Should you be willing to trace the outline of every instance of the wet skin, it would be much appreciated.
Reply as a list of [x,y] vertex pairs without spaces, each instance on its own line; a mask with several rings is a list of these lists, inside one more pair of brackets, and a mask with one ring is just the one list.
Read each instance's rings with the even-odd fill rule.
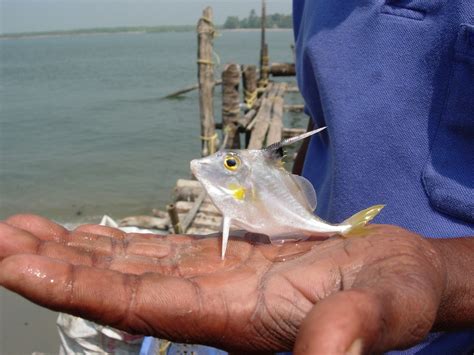
[[227,350],[247,352],[293,350],[297,354],[327,354],[371,352],[407,347],[421,340],[432,329],[450,329],[474,324],[472,279],[466,279],[466,268],[471,268],[474,251],[472,239],[459,239],[428,241],[405,229],[387,225],[372,225],[358,237],[344,239],[333,237],[325,241],[311,241],[273,245],[250,242],[251,237],[231,239],[225,261],[220,259],[220,239],[215,237],[167,236],[127,234],[112,228],[93,225],[84,225],[71,232],[52,222],[37,216],[17,215],[0,224],[0,284],[42,306],[76,315],[134,333],[150,335],[177,341],[213,345]]

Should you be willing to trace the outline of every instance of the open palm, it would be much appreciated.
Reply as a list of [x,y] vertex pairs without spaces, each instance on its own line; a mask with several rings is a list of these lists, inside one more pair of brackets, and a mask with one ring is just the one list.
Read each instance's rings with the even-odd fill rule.
[[37,216],[17,215],[0,224],[0,284],[39,304],[54,310],[65,312],[131,332],[184,342],[205,344],[236,351],[277,351],[294,349],[295,353],[344,353],[348,351],[381,351],[397,347],[406,347],[420,340],[430,329],[435,319],[445,280],[440,260],[430,243],[410,232],[394,226],[372,225],[361,236],[347,239],[336,237],[323,241],[312,241],[275,245],[250,243],[247,239],[231,239],[225,261],[220,260],[220,239],[185,236],[158,237],[153,235],[128,234],[109,227],[86,225],[71,232],[52,222]]

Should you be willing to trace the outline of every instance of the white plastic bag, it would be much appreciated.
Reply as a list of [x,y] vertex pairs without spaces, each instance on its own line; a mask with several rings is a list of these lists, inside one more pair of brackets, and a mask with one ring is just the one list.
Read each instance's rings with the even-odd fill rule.
[[[73,316],[62,313],[58,315],[57,323],[58,331],[61,339],[60,350],[60,355],[87,354],[114,354],[118,355],[133,354],[138,354],[144,337],[142,336],[134,336],[122,331],[107,327]],[[101,221],[100,225],[108,226],[118,228],[118,224],[109,216],[104,216]],[[126,232],[141,233],[153,233],[153,231],[132,227],[119,228]]]

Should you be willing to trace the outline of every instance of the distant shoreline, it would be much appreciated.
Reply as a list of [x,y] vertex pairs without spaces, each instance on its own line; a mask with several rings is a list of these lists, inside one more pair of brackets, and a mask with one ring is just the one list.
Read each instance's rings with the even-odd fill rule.
[[[219,31],[224,32],[259,32],[262,30],[258,28],[239,28],[237,29],[219,29]],[[288,28],[267,28],[266,31],[271,32],[283,32],[292,31],[292,29]]]
[[196,30],[194,25],[180,25],[178,26],[145,26],[123,27],[100,28],[82,29],[66,30],[48,31],[34,32],[12,33],[0,34],[0,39],[10,39],[33,38],[39,38],[61,36],[72,36],[93,35],[116,34],[136,34],[153,33],[176,32],[187,32]]
[[52,34],[54,33],[48,34],[33,34],[11,35],[0,35],[0,40],[24,39],[37,39],[57,37],[63,37],[72,36],[76,37],[87,36],[113,35],[124,34],[145,34],[149,32],[138,31],[134,32],[130,31],[124,31],[122,32],[105,32],[83,33],[64,33]]
[[[174,32],[194,32],[196,27],[193,25],[184,25],[180,26],[166,26],[144,27],[127,27],[105,28],[82,29],[72,30],[47,31],[39,32],[15,33],[0,34],[0,40],[19,39],[46,38],[52,37],[75,36],[88,36],[97,35],[120,34],[148,34]],[[220,25],[216,28],[222,32],[256,32],[261,29],[255,28],[223,29]],[[284,28],[268,28],[267,31],[275,32],[284,31],[289,31],[292,29]]]

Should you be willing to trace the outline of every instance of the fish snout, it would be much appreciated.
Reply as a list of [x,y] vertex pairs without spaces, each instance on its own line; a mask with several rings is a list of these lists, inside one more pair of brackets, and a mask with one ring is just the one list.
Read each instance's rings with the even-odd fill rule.
[[209,169],[212,164],[211,158],[210,160],[209,157],[204,157],[206,158],[194,159],[190,162],[190,167],[192,172],[194,176],[201,175],[206,171],[209,171]]
[[191,172],[195,175],[198,169],[199,161],[196,159],[195,159],[190,162],[190,166]]

